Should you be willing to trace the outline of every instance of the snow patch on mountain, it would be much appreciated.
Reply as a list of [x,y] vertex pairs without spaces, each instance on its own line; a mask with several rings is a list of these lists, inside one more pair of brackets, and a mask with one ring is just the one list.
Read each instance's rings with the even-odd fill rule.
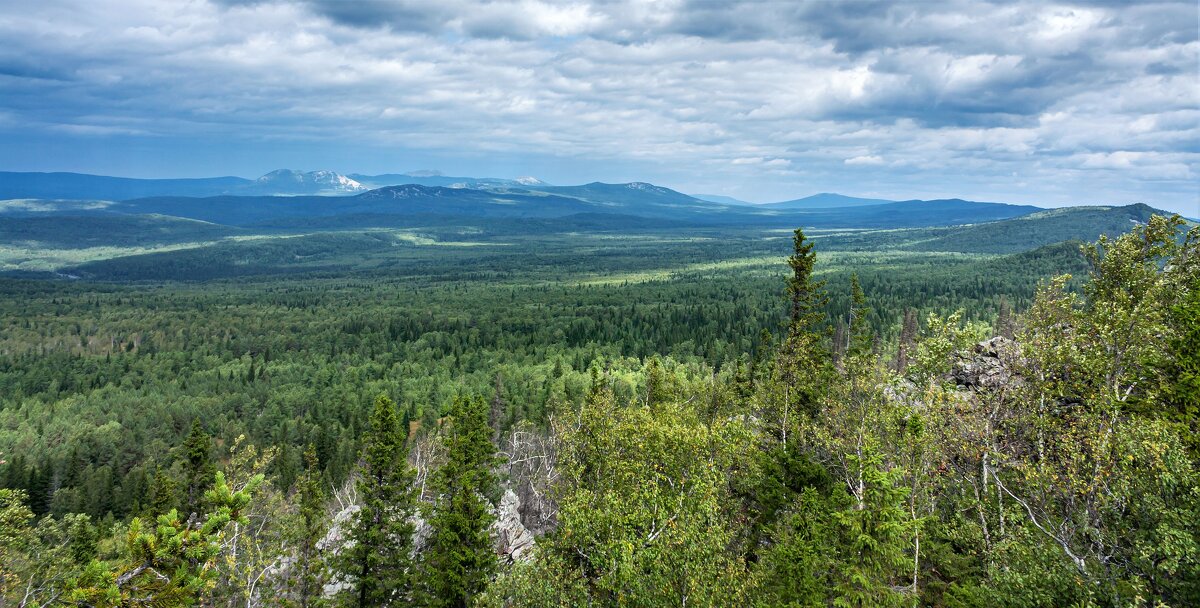
[[644,182],[632,182],[625,185],[628,189],[664,194],[672,192],[669,189]]
[[280,169],[266,174],[256,180],[255,185],[255,190],[276,190],[281,193],[288,194],[314,194],[325,193],[344,194],[364,192],[370,189],[366,186],[350,178],[333,171],[323,170],[304,172],[287,169]]

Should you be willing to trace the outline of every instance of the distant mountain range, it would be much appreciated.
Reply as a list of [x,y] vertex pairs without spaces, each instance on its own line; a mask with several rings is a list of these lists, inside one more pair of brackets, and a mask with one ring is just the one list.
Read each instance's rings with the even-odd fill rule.
[[804,198],[763,205],[768,208],[790,210],[823,209],[845,207],[878,205],[899,202],[892,200],[853,197],[832,193],[820,193]]
[[372,175],[356,174],[351,174],[347,177],[371,188],[379,188],[389,186],[410,184],[456,188],[482,189],[500,187],[533,187],[550,185],[534,177],[524,176],[513,179],[462,177],[445,176],[435,172],[414,172],[412,173]]
[[355,180],[332,171],[318,171],[306,172],[284,169],[280,169],[269,173],[259,178],[252,184],[240,187],[229,193],[240,194],[273,195],[321,195],[334,196],[360,193],[372,189]]
[[[588,225],[609,224],[613,229],[635,228],[649,220],[685,226],[733,226],[853,228],[889,228],[956,225],[1008,219],[1040,211],[1037,207],[952,200],[938,201],[911,201],[837,208],[779,209],[766,205],[746,206],[704,201],[665,187],[642,182],[611,184],[597,182],[576,186],[546,186],[491,185],[474,188],[409,184],[379,188],[341,196],[295,195],[295,191],[310,188],[341,193],[365,188],[360,181],[339,176],[274,172],[262,180],[239,190],[237,195],[203,196],[154,196],[106,202],[93,195],[88,202],[21,199],[0,203],[0,214],[10,217],[87,216],[119,214],[133,216],[154,215],[207,222],[235,228],[294,229],[389,227],[475,222],[484,219],[542,219],[587,217]],[[287,194],[271,196],[239,194],[265,190]]]
[[801,211],[887,204],[899,201],[854,197],[831,193],[823,193],[799,199],[759,205],[722,195],[688,195],[650,184],[634,182],[620,189],[607,188],[599,182],[577,186],[555,186],[534,177],[507,178],[446,176],[434,171],[370,175],[355,173],[345,175],[326,170],[304,172],[290,169],[278,169],[253,180],[233,176],[189,179],[141,179],[70,173],[34,173],[0,172],[0,199],[126,200],[154,197],[272,196],[351,196],[375,189],[410,184],[423,186],[503,192],[527,191],[576,197],[599,203],[610,203],[614,197],[623,202],[632,202],[636,199],[652,199],[664,204],[672,196],[677,204],[715,203],[723,207],[748,206],[779,211]]
[[[768,204],[749,204],[723,196],[701,198],[645,182],[614,184],[598,182],[572,186],[551,185],[534,178],[502,179],[445,176],[428,172],[374,175],[276,170],[252,181],[236,177],[149,180],[66,173],[0,173],[0,217],[6,218],[8,236],[42,234],[51,223],[44,218],[75,218],[136,238],[137,228],[155,224],[151,216],[221,226],[210,231],[332,229],[460,224],[486,219],[547,222],[598,229],[634,229],[648,225],[840,228],[906,228],[969,225],[1007,220],[1011,222],[961,230],[923,245],[938,250],[962,250],[973,238],[985,243],[997,229],[1013,233],[1002,242],[1016,242],[1034,226],[1053,234],[1087,239],[1098,228],[1143,221],[1151,208],[1143,206],[1128,207],[1137,218],[1096,211],[1081,215],[1023,205],[967,201],[958,199],[893,201],[823,193],[800,199]],[[166,232],[192,234],[204,231],[187,224],[172,224]],[[1017,222],[1017,218],[1040,218],[1035,224]],[[122,233],[120,217],[141,218],[127,222]],[[1031,242],[1045,239],[1030,235]]]
[[693,197],[702,200],[732,205],[754,205],[755,203],[745,201],[732,197],[722,195],[708,194],[692,194]]

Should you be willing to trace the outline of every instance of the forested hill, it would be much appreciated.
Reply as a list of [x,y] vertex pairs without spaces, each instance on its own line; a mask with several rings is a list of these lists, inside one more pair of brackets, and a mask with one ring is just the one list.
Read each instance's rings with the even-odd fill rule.
[[348,197],[254,197],[232,196],[206,198],[162,197],[122,201],[106,207],[105,211],[132,214],[153,213],[239,226],[276,224],[282,220],[296,219],[363,218],[359,221],[391,224],[483,218],[552,218],[583,214],[611,214],[678,221],[685,224],[786,226],[800,224],[825,227],[903,227],[959,224],[1011,218],[1039,211],[1037,207],[951,200],[898,202],[878,205],[800,210],[783,210],[708,202],[650,184],[596,184],[574,187],[547,187],[536,191],[522,188],[482,189],[411,185],[391,186]]
[[703,258],[764,240],[631,238],[623,259],[592,241],[576,245],[577,267],[529,250],[514,258],[397,261],[373,274],[137,286],[0,279],[0,591],[7,605],[46,606],[389,606],[1054,606],[1191,606],[1200,601],[1200,228],[1156,215],[1095,247],[1060,244],[1008,256],[860,248],[892,232],[787,233],[784,255]]
[[[516,180],[383,175],[358,177],[378,187],[373,189],[353,179],[328,171],[303,172],[278,169],[253,181],[233,177],[194,179],[136,179],[60,173],[0,173],[0,215],[53,214],[58,206],[94,214],[158,214],[236,226],[272,225],[305,219],[327,224],[335,217],[342,226],[368,227],[368,223],[396,225],[467,218],[552,218],[583,214],[610,214],[714,225],[798,225],[841,227],[900,227],[946,225],[1011,218],[1037,211],[1035,207],[954,200],[897,202],[822,195],[800,201],[813,204],[744,205],[715,203],[645,182],[614,184],[597,182],[576,186],[554,186],[529,177]],[[87,208],[68,202],[75,200],[97,201]]]
[[1134,204],[1120,207],[1071,207],[1037,212],[1014,219],[975,226],[963,227],[934,238],[917,243],[911,248],[929,251],[955,251],[989,253],[1012,253],[1062,241],[1090,241],[1102,234],[1116,235],[1127,231],[1133,226],[1146,223],[1156,213],[1165,213],[1143,204]]

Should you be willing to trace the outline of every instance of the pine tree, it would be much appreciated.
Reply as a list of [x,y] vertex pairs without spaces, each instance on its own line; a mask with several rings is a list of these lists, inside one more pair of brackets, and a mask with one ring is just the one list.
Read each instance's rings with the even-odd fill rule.
[[185,518],[176,509],[158,516],[156,526],[135,517],[129,526],[122,558],[114,563],[94,559],[74,581],[66,594],[64,604],[89,607],[150,606],[184,607],[198,603],[202,594],[211,587],[217,572],[212,564],[219,554],[223,531],[231,522],[246,523],[245,513],[253,494],[263,481],[262,475],[252,477],[244,487],[236,491],[227,484],[223,474],[218,471],[204,501],[212,509],[201,517]]
[[184,499],[184,517],[202,512],[202,501],[207,490],[212,486],[216,470],[212,457],[212,451],[213,447],[211,437],[202,429],[199,419],[194,419],[190,432],[183,445],[183,460],[186,484]]
[[480,398],[459,397],[455,402],[450,413],[451,421],[443,439],[449,460],[438,470],[434,484],[438,494],[429,522],[433,532],[424,556],[423,581],[428,605],[438,607],[465,607],[470,605],[473,597],[483,591],[497,564],[489,532],[494,517],[489,499],[495,499],[498,488],[497,479],[493,470],[496,464],[495,448],[489,439],[491,432],[487,424],[487,404]]
[[370,429],[365,438],[361,468],[357,488],[361,503],[350,532],[351,545],[339,557],[339,567],[350,583],[342,598],[345,605],[360,608],[372,608],[404,604],[410,595],[412,582],[411,546],[414,528],[409,519],[414,511],[415,497],[413,486],[414,474],[406,459],[405,436],[400,427],[394,403],[385,396],[379,396],[370,419]]
[[327,532],[325,512],[325,493],[321,484],[321,477],[315,445],[310,443],[304,453],[305,469],[298,482],[300,526],[300,535],[297,551],[297,564],[298,570],[295,581],[295,604],[301,608],[309,608],[321,597],[325,576],[325,561],[318,545]]

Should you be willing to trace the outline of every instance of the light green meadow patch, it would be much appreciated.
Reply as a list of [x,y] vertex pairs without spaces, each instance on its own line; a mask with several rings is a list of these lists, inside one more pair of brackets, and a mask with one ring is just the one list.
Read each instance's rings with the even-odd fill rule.
[[[751,271],[764,271],[781,274],[786,268],[786,256],[754,256],[707,263],[692,264],[673,267],[614,274],[584,279],[572,284],[580,286],[599,286],[674,280],[685,274],[736,271],[741,274]],[[830,274],[868,265],[872,268],[899,268],[919,262],[967,261],[1001,257],[994,254],[939,252],[917,252],[888,250],[859,252],[833,251],[819,253],[818,275]]]
[[376,230],[368,230],[369,233],[384,233],[393,238],[396,244],[404,243],[419,246],[462,247],[499,246],[506,246],[510,243],[505,243],[470,241],[440,241],[430,235],[410,230],[378,229]]
[[707,242],[717,240],[712,237],[695,236],[689,237],[668,237],[652,234],[595,234],[575,232],[569,232],[563,234],[575,238],[602,241],[622,241],[655,244],[667,244],[688,243]]
[[136,247],[120,247],[108,246],[71,249],[39,248],[35,244],[23,245],[5,244],[0,246],[0,271],[22,270],[31,271],[54,271],[61,268],[96,261],[135,255],[201,248],[214,244],[215,241]]
[[297,238],[306,236],[310,236],[315,233],[302,233],[300,234],[264,235],[242,235],[226,237],[218,241],[214,241],[207,244],[219,242],[248,242]]
[[758,267],[774,267],[785,262],[785,258],[774,256],[759,256],[753,257],[731,259],[717,262],[692,264],[675,267],[615,274],[583,280],[573,283],[580,286],[595,286],[670,280],[678,274],[743,269]]
[[119,246],[106,246],[66,249],[60,248],[44,247],[34,241],[0,244],[0,271],[22,270],[29,271],[56,271],[62,268],[98,261],[129,256],[203,248],[226,242],[248,242],[279,239],[298,238],[303,234],[288,234],[286,235],[238,235],[210,241],[197,241],[167,244],[123,247]]
[[39,213],[44,212],[83,211],[104,209],[114,204],[110,201],[96,200],[80,200],[18,199],[0,200],[0,213],[11,212]]

